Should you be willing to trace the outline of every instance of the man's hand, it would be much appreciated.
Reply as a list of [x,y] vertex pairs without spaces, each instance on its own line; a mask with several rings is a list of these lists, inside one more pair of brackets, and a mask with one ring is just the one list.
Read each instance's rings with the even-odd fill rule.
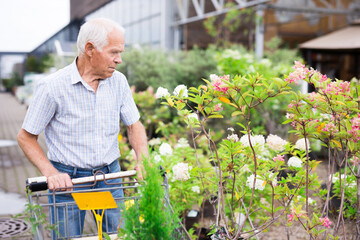
[[72,191],[73,184],[69,175],[65,173],[58,173],[48,176],[47,179],[48,189],[52,191],[56,190],[54,189],[65,191]]
[[137,180],[141,181],[143,180],[143,176],[144,168],[142,164],[138,165],[140,164],[137,164],[134,169],[137,171],[137,176],[139,179]]

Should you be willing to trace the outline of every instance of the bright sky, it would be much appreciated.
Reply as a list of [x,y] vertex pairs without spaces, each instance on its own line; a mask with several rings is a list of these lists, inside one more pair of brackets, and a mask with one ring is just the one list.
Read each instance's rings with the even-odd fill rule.
[[13,51],[18,52],[23,51],[28,52],[34,49],[43,42],[68,24],[70,19],[70,0],[0,0],[0,52],[9,51]]

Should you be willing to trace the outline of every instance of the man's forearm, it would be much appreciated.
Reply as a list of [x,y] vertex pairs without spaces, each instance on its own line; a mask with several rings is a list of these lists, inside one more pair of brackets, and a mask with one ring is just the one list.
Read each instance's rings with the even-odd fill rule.
[[45,154],[37,141],[37,136],[31,134],[27,132],[23,129],[21,129],[17,137],[18,143],[20,147],[23,151],[26,156],[39,170],[43,175],[48,177],[49,176],[54,174],[58,172],[57,171],[52,165],[47,158]]
[[148,149],[147,138],[144,126],[139,122],[139,121],[127,127],[128,135],[130,144],[134,150],[136,155],[137,163],[140,164],[142,163],[142,156],[147,157],[149,154]]
[[37,136],[29,133],[23,129],[21,129],[18,134],[17,138],[19,145],[25,154],[28,159],[38,168],[42,175],[46,176],[47,180],[48,188],[51,190],[62,188],[66,188],[70,190],[72,186],[73,186],[69,175],[65,173],[60,173],[50,162],[41,148],[37,140]]

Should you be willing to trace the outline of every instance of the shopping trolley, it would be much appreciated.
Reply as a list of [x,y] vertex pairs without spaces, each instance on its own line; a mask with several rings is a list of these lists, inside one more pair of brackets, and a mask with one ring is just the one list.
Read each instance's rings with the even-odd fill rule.
[[[136,200],[138,198],[135,194],[139,185],[137,181],[133,179],[136,174],[136,170],[132,170],[115,173],[104,174],[102,171],[95,172],[94,176],[72,179],[74,190],[70,191],[49,191],[43,192],[47,189],[46,177],[42,177],[28,178],[26,182],[29,204],[42,210],[42,212],[34,211],[32,213],[33,222],[36,222],[33,226],[34,240],[44,240],[51,239],[51,234],[55,234],[55,239],[81,239],[85,240],[102,239],[102,231],[101,222],[103,217],[104,209],[114,208],[118,207],[119,203],[124,207],[129,203]],[[84,230],[82,228],[82,233],[77,236],[70,236],[68,229],[69,229],[68,222],[65,222],[63,227],[66,231],[61,235],[58,234],[59,227],[56,223],[56,219],[58,219],[58,209],[65,209],[61,214],[65,214],[63,219],[68,219],[68,210],[77,207],[81,210],[85,210],[92,211],[94,218],[90,214],[86,214]],[[160,170],[162,174],[163,180],[165,207],[172,209],[169,198],[169,190],[168,179],[166,173],[160,165]],[[54,200],[53,203],[48,203],[48,197],[62,196],[60,195],[72,194],[76,202],[56,203]],[[175,229],[172,235],[173,239],[188,240],[183,226]],[[118,198],[113,198],[109,191],[122,188],[124,192],[124,197]],[[99,181],[103,181],[109,186],[108,188],[92,189],[85,189],[93,186]],[[117,235],[117,231],[110,231],[106,228],[106,232],[111,239],[123,239]],[[106,181],[115,178],[121,178],[124,180],[119,184],[114,185]],[[43,224],[40,218],[55,219],[56,224]],[[96,211],[100,209],[100,213]]]
[[[102,222],[104,215],[105,209],[113,209],[118,208],[121,203],[126,204],[126,202],[137,198],[134,193],[137,191],[137,181],[132,179],[136,174],[136,170],[131,170],[115,173],[104,174],[101,170],[97,172],[92,176],[72,179],[73,187],[73,191],[61,191],[58,188],[51,192],[47,191],[46,177],[42,177],[28,178],[26,183],[28,195],[28,201],[31,206],[37,206],[36,210],[41,208],[41,212],[37,211],[32,211],[33,231],[35,240],[42,240],[51,239],[51,234],[53,234],[53,238],[58,239],[102,239]],[[69,212],[77,208],[81,210],[86,210],[85,224],[79,235],[71,235],[69,229],[72,227],[66,219],[69,219]],[[48,198],[54,198],[63,195],[68,195],[72,195],[75,201],[69,202],[56,203],[56,200],[49,204]],[[121,189],[124,191],[124,196],[120,198],[114,198],[109,191]],[[117,229],[111,231],[106,224],[105,229],[111,239],[117,239]],[[88,189],[95,186],[98,181],[103,181],[108,187],[104,188]],[[122,178],[121,184],[117,183],[115,185],[107,181],[116,178]],[[44,224],[44,217],[51,220],[54,219],[55,223]],[[58,223],[60,213],[65,221],[61,224]],[[81,219],[81,216],[70,216],[75,219]],[[90,216],[89,211],[93,212],[93,216]]]

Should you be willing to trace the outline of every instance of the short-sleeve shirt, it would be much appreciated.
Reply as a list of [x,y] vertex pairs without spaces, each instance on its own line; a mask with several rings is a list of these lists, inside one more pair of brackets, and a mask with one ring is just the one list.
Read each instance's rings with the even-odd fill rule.
[[100,81],[96,92],[82,79],[77,68],[76,59],[73,63],[66,67],[42,79],[37,85],[23,124],[23,129],[32,134],[37,135],[44,131],[48,151],[47,156],[50,160],[74,167],[85,168],[92,168],[109,164],[120,156],[118,137],[120,129],[120,120],[127,126],[131,125],[139,120],[140,116],[132,96],[131,91],[126,78],[122,73],[115,71],[111,77]]

